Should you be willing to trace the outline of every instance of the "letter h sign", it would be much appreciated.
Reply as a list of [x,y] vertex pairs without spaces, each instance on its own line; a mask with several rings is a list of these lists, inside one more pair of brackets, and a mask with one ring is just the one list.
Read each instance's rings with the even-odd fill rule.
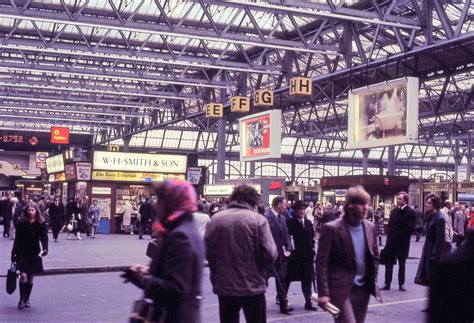
[[312,94],[312,82],[311,78],[301,77],[294,77],[290,79],[290,83],[289,94],[291,96],[296,95],[300,95],[311,96]]

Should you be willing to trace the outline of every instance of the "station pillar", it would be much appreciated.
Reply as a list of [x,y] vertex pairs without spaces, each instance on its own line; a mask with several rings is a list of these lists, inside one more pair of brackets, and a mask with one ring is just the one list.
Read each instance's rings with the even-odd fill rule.
[[395,174],[395,146],[388,146],[388,158],[387,171],[389,176],[394,176]]
[[225,177],[225,140],[226,132],[225,125],[226,127],[226,122],[225,118],[220,118],[218,121],[217,142],[218,142],[217,149],[217,181],[223,180]]
[[363,159],[362,163],[363,175],[367,175],[368,171],[368,165],[370,149],[365,148],[360,151],[362,151]]

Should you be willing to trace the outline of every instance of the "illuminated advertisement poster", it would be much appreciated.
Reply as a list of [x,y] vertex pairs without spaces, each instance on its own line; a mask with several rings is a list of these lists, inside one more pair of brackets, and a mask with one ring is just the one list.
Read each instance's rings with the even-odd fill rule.
[[368,148],[403,144],[416,142],[418,137],[418,93],[419,83],[418,78],[408,77],[365,87],[354,90],[349,93],[349,109],[348,142],[347,149],[353,149]]
[[240,161],[247,161],[260,160],[270,158],[281,158],[281,110],[271,110],[242,118],[239,120],[240,124],[239,128],[240,138]]

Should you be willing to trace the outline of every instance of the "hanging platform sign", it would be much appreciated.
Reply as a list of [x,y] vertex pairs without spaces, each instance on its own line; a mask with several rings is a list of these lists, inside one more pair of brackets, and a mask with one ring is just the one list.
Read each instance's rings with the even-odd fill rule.
[[298,95],[311,96],[312,94],[312,80],[311,78],[301,77],[294,77],[290,79],[289,94],[291,96]]
[[281,157],[281,110],[271,110],[256,114],[255,114],[239,119],[240,149],[240,161],[249,161]]
[[231,112],[237,112],[242,113],[249,112],[250,110],[250,99],[249,97],[241,96],[236,96],[231,98],[230,103],[231,101]]
[[256,90],[254,93],[254,106],[257,107],[269,107],[273,106],[274,99],[274,95],[273,91],[269,90],[261,89],[260,90]]
[[51,127],[51,143],[56,144],[69,144],[69,136],[70,138],[69,132],[69,128],[61,127]]
[[210,103],[205,105],[206,117],[209,118],[222,118],[223,116],[223,104],[217,103]]
[[381,147],[392,145],[399,145],[409,143],[416,143],[418,138],[418,108],[419,102],[418,98],[419,84],[418,78],[408,77],[377,84],[349,91],[348,123],[348,134],[347,149],[355,149]]

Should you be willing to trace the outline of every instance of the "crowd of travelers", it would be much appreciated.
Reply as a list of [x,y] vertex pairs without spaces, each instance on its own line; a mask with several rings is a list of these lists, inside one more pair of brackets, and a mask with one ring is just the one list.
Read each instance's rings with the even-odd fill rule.
[[[430,295],[426,310],[430,322],[472,322],[474,318],[473,290],[474,254],[474,207],[442,200],[432,193],[425,198],[425,213],[417,206],[411,208],[408,193],[400,192],[397,196],[397,203],[387,215],[383,203],[374,210],[370,207],[371,198],[361,185],[348,188],[343,204],[334,206],[329,203],[289,201],[283,196],[275,196],[269,206],[262,206],[258,192],[252,186],[238,185],[226,200],[216,203],[197,198],[195,190],[189,182],[171,179],[156,186],[157,203],[143,200],[139,207],[140,237],[148,231],[152,232],[154,247],[149,265],[134,265],[121,274],[124,279],[143,290],[143,299],[135,302],[130,318],[130,322],[200,322],[201,302],[201,285],[204,260],[208,261],[213,292],[218,296],[220,322],[238,322],[242,309],[247,322],[266,322],[267,308],[265,295],[269,280],[274,277],[277,296],[275,301],[281,313],[290,315],[296,310],[288,301],[288,290],[291,282],[300,282],[304,299],[303,310],[317,311],[317,305],[334,315],[335,322],[365,322],[370,296],[382,302],[381,291],[391,290],[393,267],[398,265],[398,291],[406,292],[406,265],[413,232],[417,242],[425,235],[422,253],[414,283],[429,287]],[[98,219],[93,215],[99,213],[96,201],[88,205],[88,199],[70,201],[64,207],[59,199],[32,201],[9,196],[1,201],[1,209],[4,222],[4,237],[14,239],[11,257],[17,264],[20,275],[20,294],[19,309],[30,307],[30,297],[34,276],[43,271],[42,257],[48,255],[48,239],[46,223],[50,224],[55,242],[60,231],[74,222],[71,232],[80,240],[81,229],[93,238]],[[377,285],[378,265],[385,265],[385,281],[380,290]],[[386,227],[385,245],[382,238]]]

